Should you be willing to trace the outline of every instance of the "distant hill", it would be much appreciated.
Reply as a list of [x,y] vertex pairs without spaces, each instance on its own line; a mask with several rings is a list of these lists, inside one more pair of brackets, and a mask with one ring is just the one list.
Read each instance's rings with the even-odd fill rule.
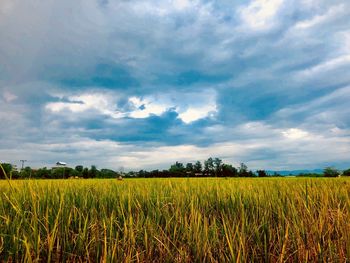
[[273,175],[275,173],[279,174],[283,176],[293,175],[306,174],[321,174],[323,173],[323,169],[314,169],[312,170],[290,170],[274,171],[268,170],[267,173],[271,175]]

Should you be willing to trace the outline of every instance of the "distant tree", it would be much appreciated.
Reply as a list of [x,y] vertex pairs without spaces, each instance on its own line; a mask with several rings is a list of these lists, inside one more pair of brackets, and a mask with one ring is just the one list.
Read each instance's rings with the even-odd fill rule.
[[76,171],[80,173],[82,173],[84,168],[82,165],[77,165],[75,168]]
[[12,179],[19,179],[20,177],[20,172],[16,170],[14,170],[10,173],[12,173]]
[[236,177],[238,176],[238,172],[236,168],[231,165],[227,164],[223,164],[222,167],[222,176],[225,177]]
[[35,174],[35,177],[38,178],[50,178],[51,172],[50,170],[49,170],[45,167],[38,169]]
[[[10,178],[12,170],[13,170],[13,166],[11,164],[7,163],[1,163],[1,165],[3,169],[0,168],[0,177],[1,179]],[[3,173],[5,172],[6,174]]]
[[84,178],[88,178],[89,176],[89,169],[86,167],[85,167],[82,172],[83,179]]
[[222,160],[218,158],[215,158],[213,161],[215,172],[215,176],[221,176],[222,174]]
[[67,168],[67,170],[69,174],[68,178],[69,177],[73,177],[73,178],[81,176],[81,173],[75,169],[70,169],[68,170]]
[[21,169],[20,176],[22,178],[31,178],[32,176],[32,171],[31,167],[28,166],[26,167],[22,170]]
[[171,165],[171,166],[169,170],[169,171],[172,175],[173,176],[184,176],[185,174],[185,169],[183,163],[177,162],[175,164]]
[[191,174],[194,170],[194,167],[192,163],[187,163],[186,166],[186,172],[191,172]]
[[345,176],[350,176],[350,168],[348,169],[343,171],[342,175]]
[[90,169],[88,174],[89,176],[87,177],[92,178],[93,178],[97,177],[98,173],[97,167],[94,165],[92,165]]
[[213,176],[214,174],[214,162],[213,157],[212,159],[211,157],[207,159],[204,163],[204,170],[205,176]]
[[186,165],[185,172],[187,177],[193,177],[194,173],[194,167],[193,163],[187,163]]
[[145,178],[146,176],[145,175],[145,171],[144,170],[140,170],[137,174],[138,174],[138,177],[142,177]]
[[338,177],[339,175],[340,174],[338,170],[333,167],[326,167],[323,172],[324,176],[327,177]]
[[239,176],[242,177],[248,177],[249,173],[248,175],[248,169],[247,165],[246,165],[243,163],[241,163],[239,169]]
[[65,167],[59,167],[51,169],[51,173],[50,177],[54,179],[59,179],[66,178],[65,169]]
[[257,170],[258,177],[267,177],[268,175],[265,170]]
[[200,161],[197,161],[194,165],[194,167],[193,168],[195,173],[202,173],[202,165]]
[[157,169],[156,170],[152,170],[149,174],[149,177],[154,178],[158,177],[162,177],[162,173]]
[[102,178],[116,178],[118,174],[114,171],[109,169],[101,169],[99,173],[99,177]]

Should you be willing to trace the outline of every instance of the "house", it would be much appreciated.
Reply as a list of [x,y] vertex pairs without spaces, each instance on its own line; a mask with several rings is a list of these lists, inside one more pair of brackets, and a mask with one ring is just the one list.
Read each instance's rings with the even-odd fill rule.
[[67,165],[67,163],[59,161],[56,163],[56,166],[61,167],[63,167]]

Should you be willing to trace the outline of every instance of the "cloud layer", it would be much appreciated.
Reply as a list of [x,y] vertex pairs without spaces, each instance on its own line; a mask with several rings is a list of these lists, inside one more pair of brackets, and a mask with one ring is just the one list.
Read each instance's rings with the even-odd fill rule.
[[286,1],[282,0],[220,1],[178,0],[170,1],[138,0],[130,1],[86,0],[71,1],[4,0],[0,4],[0,119],[3,127],[0,132],[0,159],[14,163],[27,158],[32,166],[51,165],[60,159],[72,165],[79,164],[113,168],[140,169],[166,168],[174,161],[188,161],[203,160],[211,156],[217,156],[236,165],[243,160],[252,168],[280,169],[321,168],[328,165],[344,168],[350,166],[350,109],[348,105],[350,94],[350,6],[347,1],[305,0]]

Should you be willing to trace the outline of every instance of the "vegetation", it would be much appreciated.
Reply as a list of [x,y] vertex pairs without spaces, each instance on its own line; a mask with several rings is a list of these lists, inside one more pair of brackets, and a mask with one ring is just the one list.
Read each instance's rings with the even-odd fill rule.
[[[256,174],[248,169],[248,168],[244,163],[240,163],[240,167],[236,168],[229,164],[225,164],[220,158],[208,158],[203,164],[199,161],[192,163],[188,163],[185,165],[179,162],[175,162],[168,170],[157,170],[147,171],[141,170],[137,172],[132,171],[130,172],[121,174],[109,169],[104,169],[98,170],[96,166],[92,165],[90,169],[81,165],[77,165],[75,169],[67,167],[54,167],[50,169],[47,168],[33,169],[26,167],[20,171],[14,170],[12,165],[8,164],[3,164],[7,169],[7,174],[11,174],[11,179],[20,179],[35,178],[50,179],[81,178],[114,178],[120,176],[134,178],[138,177],[147,178],[153,178],[158,177],[162,178],[177,177],[250,177],[261,176],[261,171],[265,176],[269,176],[264,170],[260,170],[260,174]],[[5,176],[0,172],[0,178],[5,179]],[[272,176],[278,176],[276,173]]]
[[324,170],[324,176],[327,177],[338,177],[340,174],[338,170],[333,167],[326,167]]
[[[181,177],[266,177],[280,177],[281,175],[275,172],[273,173],[262,170],[258,170],[254,172],[248,169],[247,165],[241,163],[239,167],[235,167],[230,164],[225,164],[220,158],[208,158],[203,164],[199,161],[192,163],[188,163],[185,165],[180,162],[176,162],[167,170],[155,170],[149,171],[141,170],[137,172],[131,171],[126,173],[122,172],[117,172],[110,169],[104,169],[98,170],[96,166],[92,165],[90,168],[77,165],[74,169],[69,167],[60,167],[33,169],[27,166],[19,171],[15,169],[13,165],[9,164],[2,164],[4,169],[11,179],[26,179],[30,178],[43,179],[90,178],[116,178],[122,176],[126,178],[135,178],[139,177],[144,178],[158,178]],[[323,173],[300,173],[295,176],[302,177],[338,177],[339,175],[350,176],[350,169],[344,170],[342,173],[333,167],[326,167]],[[6,179],[6,178],[0,169],[0,179]]]
[[142,262],[282,262],[286,261],[291,262],[344,262],[350,259],[350,182],[348,178],[333,179],[301,178],[265,178],[259,179],[239,178],[235,179],[213,178],[188,179],[183,178],[172,179],[102,180],[91,179],[85,180],[30,180],[0,181],[0,258],[5,261],[17,262],[22,261],[45,261]]
[[342,174],[344,176],[350,176],[350,169],[346,169],[348,170],[344,170]]

